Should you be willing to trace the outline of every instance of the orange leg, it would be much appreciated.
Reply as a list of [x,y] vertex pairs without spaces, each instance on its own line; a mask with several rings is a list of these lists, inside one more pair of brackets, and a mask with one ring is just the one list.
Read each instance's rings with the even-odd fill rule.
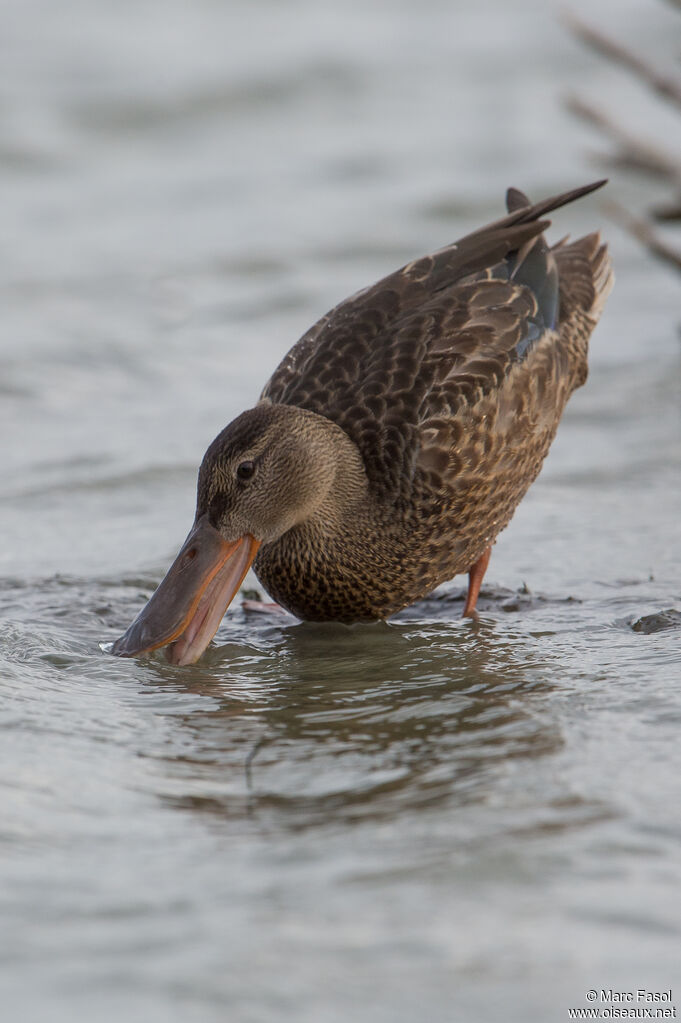
[[468,589],[465,607],[463,613],[463,617],[475,617],[476,612],[475,608],[483,579],[489,563],[492,549],[491,544],[470,569],[468,574],[469,578]]

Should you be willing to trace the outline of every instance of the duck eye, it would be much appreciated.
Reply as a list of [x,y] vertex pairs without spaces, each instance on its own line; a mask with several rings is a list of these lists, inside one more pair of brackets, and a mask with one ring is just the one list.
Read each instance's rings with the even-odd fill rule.
[[255,471],[255,462],[251,460],[240,463],[236,470],[236,474],[239,480],[245,481],[251,479]]

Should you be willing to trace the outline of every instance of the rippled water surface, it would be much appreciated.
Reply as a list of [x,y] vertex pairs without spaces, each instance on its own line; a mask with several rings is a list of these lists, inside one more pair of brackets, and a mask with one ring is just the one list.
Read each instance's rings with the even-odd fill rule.
[[[192,522],[196,467],[209,440],[258,393],[280,356],[314,319],[343,296],[500,212],[505,186],[515,184],[540,197],[600,175],[587,156],[600,142],[566,115],[560,101],[571,90],[590,96],[630,124],[673,141],[678,122],[617,71],[579,49],[558,24],[558,2],[280,3],[30,1],[0,12],[1,333],[0,338],[0,652],[1,734],[0,899],[3,1019],[18,1021],[414,1021],[564,1020],[592,988],[681,990],[681,744],[681,377],[678,282],[608,221],[596,196],[555,215],[554,237],[602,226],[612,244],[618,283],[593,342],[590,381],[573,399],[545,469],[495,549],[478,622],[462,621],[459,583],[383,625],[319,628],[234,607],[199,665],[176,669],[157,656],[130,662],[107,657],[98,646],[120,634],[156,586]],[[652,0],[607,0],[590,14],[670,65],[678,57],[678,15]],[[638,209],[653,201],[643,184],[614,175],[610,192]]]

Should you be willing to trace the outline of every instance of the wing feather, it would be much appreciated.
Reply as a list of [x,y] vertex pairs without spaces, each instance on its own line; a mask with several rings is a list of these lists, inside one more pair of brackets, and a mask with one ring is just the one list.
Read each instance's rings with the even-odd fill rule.
[[[574,190],[531,207],[515,189],[509,200],[512,211],[500,220],[431,255],[418,259],[336,306],[303,335],[278,366],[262,393],[262,400],[299,406],[326,416],[344,429],[360,448],[370,481],[377,491],[397,498],[415,485],[442,489],[443,478],[460,470],[456,453],[467,410],[479,404],[483,397],[501,386],[514,367],[526,360],[543,337],[556,334],[545,310],[557,311],[558,260],[561,276],[574,264],[584,271],[584,253],[557,249],[555,259],[540,237],[548,224],[543,215],[593,189],[596,185]],[[566,290],[561,280],[561,303]]]

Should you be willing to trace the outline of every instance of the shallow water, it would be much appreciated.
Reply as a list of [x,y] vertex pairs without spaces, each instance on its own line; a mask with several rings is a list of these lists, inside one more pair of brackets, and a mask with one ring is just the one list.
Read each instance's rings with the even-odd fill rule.
[[[192,521],[196,467],[209,440],[257,394],[279,357],[315,318],[352,290],[500,212],[503,190],[512,182],[539,197],[599,176],[584,154],[598,142],[561,109],[560,96],[575,89],[673,139],[669,113],[573,43],[557,25],[558,2],[376,4],[238,4],[34,2],[2,9],[0,78],[2,247],[0,650],[2,797],[0,876],[3,1018],[14,1020],[266,1021],[563,1020],[592,988],[679,988],[681,705],[681,446],[678,282],[604,219],[596,197],[555,215],[555,235],[605,227],[619,280],[593,341],[591,380],[571,401],[545,469],[494,550],[479,623],[461,621],[458,584],[385,625],[318,628],[233,608],[200,664],[174,668],[160,656],[130,662],[105,656],[98,647],[124,630],[157,584]],[[673,10],[641,0],[613,0],[598,7],[598,21],[672,61],[678,24]],[[642,184],[614,176],[611,192],[639,209],[651,200]]]

